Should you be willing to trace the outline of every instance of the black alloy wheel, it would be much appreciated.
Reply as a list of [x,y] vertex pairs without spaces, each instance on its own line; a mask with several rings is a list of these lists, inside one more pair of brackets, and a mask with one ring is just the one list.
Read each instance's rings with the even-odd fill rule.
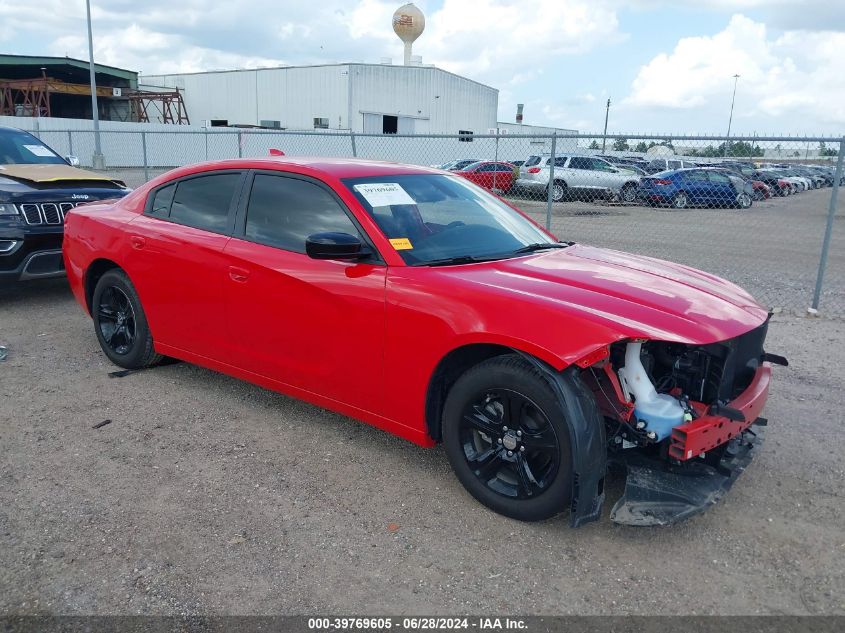
[[510,389],[491,389],[482,392],[466,407],[460,423],[460,440],[467,463],[479,481],[493,492],[516,499],[528,499],[540,495],[552,484],[561,466],[561,449],[554,429],[545,413],[526,395]]
[[117,267],[104,273],[97,282],[93,294],[91,305],[91,311],[98,341],[104,353],[114,364],[127,369],[138,369],[154,365],[162,360],[162,356],[155,352],[153,340],[146,317],[136,290],[124,271]]
[[442,415],[442,436],[448,459],[457,477],[469,493],[487,507],[506,516],[525,521],[537,521],[550,518],[569,509],[572,492],[572,454],[569,418],[587,410],[597,412],[592,396],[573,374],[562,375],[563,402],[538,367],[519,355],[507,354],[485,360],[469,369],[456,380],[447,396]]
[[115,286],[109,286],[102,292],[97,308],[97,323],[100,335],[107,346],[117,355],[124,356],[131,350],[136,339],[136,320],[133,308],[129,299],[121,289]]

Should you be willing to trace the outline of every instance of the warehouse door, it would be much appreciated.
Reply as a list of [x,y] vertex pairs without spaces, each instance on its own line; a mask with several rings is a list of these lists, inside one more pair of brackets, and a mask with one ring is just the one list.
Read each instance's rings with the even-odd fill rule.
[[409,117],[405,117],[393,115],[385,115],[370,113],[363,113],[363,132],[367,134],[411,134],[415,133],[415,119]]

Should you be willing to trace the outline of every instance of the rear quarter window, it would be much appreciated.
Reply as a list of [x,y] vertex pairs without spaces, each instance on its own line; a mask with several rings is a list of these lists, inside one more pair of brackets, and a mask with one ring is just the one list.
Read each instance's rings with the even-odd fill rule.
[[157,190],[154,194],[149,209],[148,214],[159,217],[169,217],[171,205],[176,188],[175,183]]

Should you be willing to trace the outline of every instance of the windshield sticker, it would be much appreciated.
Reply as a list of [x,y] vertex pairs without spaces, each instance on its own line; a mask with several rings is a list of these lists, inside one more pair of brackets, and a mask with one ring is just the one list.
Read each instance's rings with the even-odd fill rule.
[[52,151],[47,148],[43,146],[37,145],[24,145],[22,146],[35,156],[44,157],[53,157],[54,155]]
[[393,238],[389,240],[394,249],[398,251],[401,250],[410,250],[414,248],[408,238]]
[[379,207],[395,205],[414,205],[415,201],[410,196],[398,183],[370,183],[354,185],[354,189],[363,196],[372,207]]

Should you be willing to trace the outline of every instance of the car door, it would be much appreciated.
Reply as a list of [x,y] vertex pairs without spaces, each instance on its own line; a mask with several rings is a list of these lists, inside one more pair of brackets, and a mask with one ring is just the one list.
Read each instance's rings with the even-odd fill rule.
[[517,168],[511,164],[503,163],[497,163],[493,177],[492,189],[507,193],[511,188],[517,172]]
[[615,168],[609,163],[602,159],[594,158],[591,159],[593,172],[596,186],[598,187],[610,189],[618,191],[625,179],[624,175],[620,175],[619,170]]
[[479,185],[489,190],[494,187],[494,180],[497,168],[496,163],[483,163],[476,168],[474,182]]
[[592,158],[576,156],[570,159],[569,164],[569,187],[581,190],[591,190],[597,186],[593,169]]
[[368,238],[338,196],[325,183],[303,176],[273,172],[257,172],[252,175],[238,213],[236,232],[223,251],[227,264],[222,280],[225,290],[227,332],[234,364],[244,370],[375,413],[381,408],[386,266],[376,255],[365,261],[315,260],[304,253],[306,236],[325,231],[351,233],[368,243]]
[[126,226],[130,245],[124,265],[139,294],[155,341],[197,355],[223,361],[221,338],[224,334],[222,284],[225,262],[222,252],[231,235],[237,203],[246,172],[227,170],[190,176],[151,191],[145,211]]
[[737,194],[729,177],[725,174],[710,170],[707,174],[710,181],[712,198],[711,203],[719,207],[727,207],[732,205],[736,202]]
[[707,174],[704,170],[693,169],[679,172],[683,175],[684,188],[691,203],[697,205],[710,204],[712,197],[712,186]]

